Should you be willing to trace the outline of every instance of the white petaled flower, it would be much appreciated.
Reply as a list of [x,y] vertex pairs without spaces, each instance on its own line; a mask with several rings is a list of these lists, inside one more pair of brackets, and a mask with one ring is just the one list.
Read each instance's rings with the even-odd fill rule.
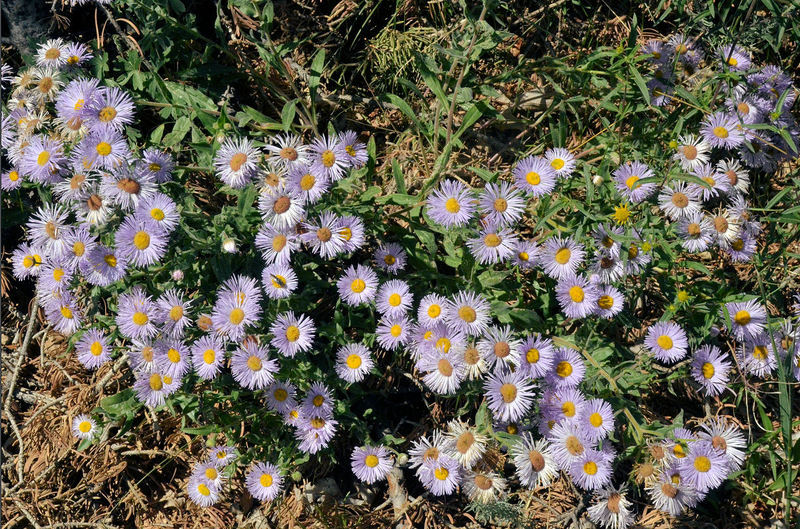
[[85,414],[82,414],[75,417],[72,422],[71,429],[74,436],[80,439],[90,439],[97,433],[97,426],[94,420],[89,416]]
[[542,486],[546,488],[558,475],[558,468],[550,452],[550,445],[545,439],[535,440],[532,434],[528,432],[521,436],[519,441],[513,446],[511,452],[516,469],[516,473],[522,485],[531,488]]
[[486,436],[478,432],[477,429],[459,420],[455,420],[448,423],[448,430],[445,434],[444,451],[459,462],[466,469],[470,469],[480,460],[484,453],[487,445],[488,439]]

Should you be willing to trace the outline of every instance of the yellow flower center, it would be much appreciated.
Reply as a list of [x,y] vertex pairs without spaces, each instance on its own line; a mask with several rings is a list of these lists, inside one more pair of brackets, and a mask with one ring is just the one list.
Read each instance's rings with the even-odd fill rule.
[[147,315],[142,312],[139,311],[135,312],[132,318],[133,323],[137,325],[142,326],[148,323],[149,319]]
[[202,495],[204,496],[208,496],[212,493],[211,492],[207,485],[203,483],[199,483],[197,487],[197,491]]
[[60,268],[54,268],[52,273],[54,280],[59,281],[62,279],[65,274],[64,270]]
[[54,48],[56,47],[48,49],[45,53],[45,58],[49,60],[52,60],[57,59],[61,56],[61,52],[58,48]]
[[718,126],[713,129],[713,134],[718,137],[723,139],[728,138],[729,134],[729,132],[726,128],[721,126]]
[[81,421],[79,424],[78,428],[83,434],[88,433],[91,429],[91,423],[88,421]]
[[247,363],[248,368],[252,371],[260,371],[262,368],[262,360],[257,356],[253,355],[248,358]]
[[48,162],[50,158],[50,153],[47,151],[42,151],[37,157],[37,164],[40,166],[45,166]]
[[278,234],[273,237],[272,243],[272,247],[275,252],[280,252],[285,246],[287,242],[287,237],[282,234]]
[[300,336],[300,331],[298,327],[294,325],[290,325],[287,329],[285,334],[288,341],[293,342],[297,341]]
[[557,366],[556,371],[557,375],[562,378],[565,378],[571,375],[573,371],[573,367],[569,362],[564,360],[559,362]]
[[96,341],[92,343],[90,347],[90,351],[93,356],[99,356],[101,355],[103,351],[103,347],[101,343],[97,341]]
[[353,369],[357,369],[362,365],[362,360],[360,356],[356,354],[351,354],[347,357],[346,362],[348,368]]
[[583,302],[585,296],[584,291],[581,287],[576,285],[569,289],[569,295],[573,302],[578,303]]
[[446,200],[445,204],[445,208],[448,212],[454,214],[460,212],[461,206],[457,199],[451,197]]
[[603,419],[601,415],[597,412],[595,412],[590,415],[589,420],[590,424],[595,428],[600,427],[603,423]]
[[562,404],[562,412],[565,417],[573,417],[576,413],[576,408],[574,402],[567,401]]
[[715,369],[713,364],[708,362],[705,362],[702,366],[702,374],[705,379],[710,379],[714,376],[715,372]]
[[696,470],[704,473],[709,471],[711,467],[711,463],[709,458],[705,456],[699,456],[694,460],[693,464]]
[[12,170],[9,174],[9,180],[12,182],[16,182],[19,178],[19,173],[16,171]]
[[167,356],[170,362],[175,363],[176,363],[180,362],[181,356],[178,350],[174,349],[175,348],[170,348],[168,351]]
[[526,174],[526,179],[527,183],[533,186],[539,185],[541,183],[541,179],[540,174],[534,171],[531,171]]
[[366,285],[365,281],[359,278],[355,278],[351,283],[351,290],[356,293],[360,293],[364,291],[366,287]]
[[339,233],[341,236],[345,241],[349,241],[352,237],[352,231],[351,229],[347,227],[342,227],[344,228],[340,228]]
[[738,237],[731,245],[732,248],[737,251],[741,251],[744,247],[744,243],[743,239],[739,238]]
[[569,248],[563,247],[558,250],[555,254],[555,261],[559,264],[564,265],[569,261],[571,256],[571,252]]
[[278,289],[279,288],[286,288],[287,284],[287,279],[283,276],[278,274],[274,274],[271,280],[271,284],[272,284],[274,288]]
[[100,121],[105,123],[109,122],[115,118],[117,114],[117,112],[115,108],[109,106],[105,106],[99,113],[98,118]]
[[388,300],[389,305],[395,307],[399,306],[402,301],[402,299],[400,295],[396,293],[392,293],[394,294],[391,294]]
[[308,173],[301,177],[300,182],[300,186],[301,190],[306,191],[310,190],[314,187],[316,180],[312,174]]
[[247,161],[248,158],[246,154],[241,152],[234,154],[231,158],[229,162],[230,169],[235,172],[238,172]]
[[477,318],[477,314],[475,310],[471,307],[465,305],[459,308],[458,313],[459,318],[467,323],[471,323],[475,322]]
[[599,298],[597,303],[599,307],[605,310],[609,310],[613,307],[614,301],[612,297],[608,295],[604,295]]
[[508,207],[508,204],[506,200],[502,198],[498,198],[494,200],[493,205],[494,210],[498,212],[502,213],[506,211]]
[[768,355],[768,350],[766,346],[760,345],[756,345],[753,349],[753,357],[758,360],[763,361],[767,359]]
[[501,243],[501,238],[496,234],[487,234],[484,238],[484,242],[487,247],[493,248],[499,246]]
[[216,358],[216,352],[212,349],[207,349],[203,354],[203,360],[205,364],[210,365],[214,363]]
[[279,388],[274,391],[273,395],[276,401],[283,402],[288,398],[288,393],[285,389],[281,388]]
[[626,179],[625,184],[626,185],[628,189],[633,189],[633,187],[639,179],[639,176],[635,175],[631,175]]
[[436,304],[432,304],[428,307],[427,311],[427,315],[431,318],[438,318],[441,313],[441,309],[440,305]]
[[448,338],[444,337],[437,339],[436,346],[436,348],[445,351],[443,352],[447,352],[449,351],[451,346],[451,342]]
[[674,346],[673,341],[670,336],[664,335],[658,336],[657,342],[658,346],[662,349],[667,350],[671,349]]
[[443,481],[447,479],[449,475],[449,472],[446,468],[442,467],[437,467],[434,472],[434,475],[436,479]]
[[738,60],[737,59],[733,57],[729,57],[727,61],[728,65],[733,67],[737,66],[738,62]]
[[231,324],[235,325],[239,325],[243,321],[245,314],[244,310],[238,307],[232,309],[229,315],[229,320]]
[[392,255],[386,255],[384,258],[384,262],[388,265],[390,266],[394,264],[396,262],[396,258]]
[[155,391],[159,391],[163,388],[163,384],[162,377],[157,373],[155,373],[150,376],[149,381],[149,385],[151,389]]
[[745,310],[740,310],[735,314],[734,319],[735,323],[742,326],[749,324],[751,320],[751,316],[749,312]]
[[594,475],[597,473],[598,469],[596,463],[592,461],[588,461],[583,465],[583,469],[586,474],[590,475]]
[[138,231],[133,238],[133,242],[134,246],[140,250],[144,250],[148,248],[150,244],[150,235],[144,231]]
[[150,214],[153,219],[157,221],[162,221],[165,217],[165,213],[159,208],[153,208],[150,210]]
[[529,255],[528,253],[523,251],[518,253],[518,256],[521,261],[523,261],[527,262],[529,259]]
[[213,480],[217,479],[218,475],[217,471],[214,467],[210,467],[205,470],[205,475],[208,479]]
[[321,159],[322,157],[322,162],[325,167],[328,168],[332,167],[336,161],[336,157],[334,152],[330,150],[327,150],[322,153]]
[[390,334],[394,337],[399,337],[402,332],[402,328],[400,325],[396,324],[390,328]]
[[504,402],[509,403],[514,402],[517,396],[517,389],[515,385],[508,383],[504,383],[500,388],[500,393]]
[[23,266],[26,268],[31,268],[34,264],[34,260],[32,256],[25,256],[23,259]]
[[379,462],[379,461],[378,457],[372,454],[368,454],[370,455],[367,455],[364,462],[365,462],[366,466],[373,468],[377,466]]
[[538,362],[540,358],[540,354],[539,350],[535,348],[530,348],[526,353],[526,361],[529,363],[533,364]]
[[112,254],[108,254],[104,256],[104,261],[111,267],[116,267],[117,265],[117,261],[116,257]]
[[687,291],[681,290],[682,291],[678,291],[677,296],[678,301],[681,302],[686,302],[688,299],[689,295]]
[[102,141],[97,144],[96,149],[97,154],[101,156],[108,156],[112,152],[112,148],[110,144]]
[[563,159],[559,158],[556,158],[551,161],[551,167],[555,170],[557,171],[561,169],[565,166],[565,163]]
[[345,145],[345,150],[349,156],[356,156],[356,152],[355,148],[351,145],[347,145],[346,147]]
[[273,483],[273,477],[269,474],[264,474],[260,475],[259,481],[260,485],[264,487],[270,487]]

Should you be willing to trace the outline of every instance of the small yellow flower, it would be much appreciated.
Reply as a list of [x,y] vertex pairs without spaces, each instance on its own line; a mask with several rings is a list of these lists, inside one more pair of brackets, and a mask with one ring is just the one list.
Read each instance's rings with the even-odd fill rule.
[[673,150],[677,149],[678,145],[678,142],[674,139],[669,142],[669,148]]
[[681,303],[685,303],[689,298],[689,294],[687,291],[683,290],[679,290],[677,293],[677,300]]
[[676,310],[676,306],[673,304],[671,304],[667,306],[667,311],[671,312],[675,312]]
[[648,252],[652,251],[652,244],[648,241],[646,241],[642,243],[641,248],[645,253],[650,253]]
[[627,203],[623,205],[615,207],[615,211],[612,217],[617,224],[621,225],[627,223],[630,217],[630,210],[628,209],[628,205]]

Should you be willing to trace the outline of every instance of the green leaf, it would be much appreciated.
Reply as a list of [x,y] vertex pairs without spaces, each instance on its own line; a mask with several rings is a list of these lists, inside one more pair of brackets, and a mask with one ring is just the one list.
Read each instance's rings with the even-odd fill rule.
[[296,112],[296,105],[297,101],[295,98],[294,100],[287,102],[283,107],[281,114],[282,127],[284,131],[288,131],[290,128],[294,120]]
[[321,47],[315,56],[312,62],[311,69],[308,82],[310,91],[311,101],[315,101],[318,88],[320,84],[320,81],[324,66],[325,58],[325,49]]

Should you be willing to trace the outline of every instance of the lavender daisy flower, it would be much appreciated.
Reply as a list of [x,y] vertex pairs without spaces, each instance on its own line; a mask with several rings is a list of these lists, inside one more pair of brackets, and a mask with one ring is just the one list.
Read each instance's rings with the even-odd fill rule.
[[299,425],[295,434],[300,442],[298,447],[301,451],[313,454],[326,447],[335,434],[336,426],[338,422],[330,418],[318,417],[303,417],[303,421]]
[[770,337],[767,333],[763,333],[754,338],[746,338],[736,351],[736,355],[743,372],[749,374],[763,378],[767,377],[773,373],[777,367],[777,359],[774,352]]
[[[266,391],[267,403],[268,408],[282,414],[290,411],[297,406],[296,398],[296,389],[294,385],[277,380],[275,380]],[[299,410],[298,415],[299,418]]]
[[587,508],[587,513],[591,521],[605,529],[625,529],[634,522],[634,515],[631,510],[632,504],[625,496],[625,487],[617,488],[610,486],[595,492],[594,503]]
[[432,349],[425,352],[420,360],[417,364],[417,368],[424,373],[423,380],[428,387],[437,394],[454,394],[459,388],[461,383],[465,377],[465,371],[462,359],[455,351],[446,351],[439,349]]
[[589,443],[584,434],[579,424],[572,422],[565,422],[563,423],[555,423],[547,434],[550,445],[551,454],[558,467],[563,470],[568,471],[574,462],[578,461],[589,447]]
[[645,55],[651,62],[659,62],[672,52],[667,48],[662,40],[652,39],[647,41],[641,50],[643,55]]
[[713,147],[729,149],[737,147],[743,144],[745,139],[737,118],[725,112],[715,112],[706,117],[701,124],[701,134],[706,141]]
[[726,456],[714,448],[709,441],[695,441],[689,445],[689,451],[685,460],[681,462],[681,471],[687,481],[691,485],[701,494],[719,486],[725,480],[730,469]]
[[701,425],[702,431],[698,433],[699,438],[704,441],[710,443],[712,447],[726,456],[731,471],[737,471],[741,469],[744,462],[747,442],[741,430],[734,425],[728,424],[725,419],[717,418]]
[[508,229],[489,221],[484,223],[476,238],[467,239],[467,245],[475,259],[482,264],[492,264],[508,260],[514,255],[515,250],[518,240],[514,233]]
[[524,270],[532,269],[534,267],[538,264],[538,258],[539,248],[537,244],[531,241],[518,240],[515,245],[512,260],[514,264]]
[[221,342],[213,335],[208,335],[200,338],[190,347],[192,363],[199,377],[205,380],[211,380],[217,377],[222,368],[225,355],[225,349]]
[[68,249],[64,237],[68,233],[69,229],[67,222],[69,211],[56,204],[46,204],[40,207],[27,223],[28,237],[32,245],[42,249],[48,254],[54,256],[59,256],[65,254]]
[[745,71],[751,69],[752,63],[748,53],[741,46],[735,45],[725,45],[720,48],[719,55],[723,63],[729,68],[734,71]]
[[174,338],[183,338],[183,332],[190,320],[186,314],[191,304],[191,301],[185,301],[177,291],[170,289],[163,293],[156,301],[157,319],[163,333]]
[[576,388],[568,388],[557,390],[547,388],[542,396],[540,406],[542,413],[559,422],[574,422],[578,420],[586,404],[586,400],[582,393]]
[[445,180],[440,184],[439,188],[433,191],[427,200],[427,214],[433,221],[442,226],[449,228],[467,225],[475,214],[475,201],[469,188],[461,182],[454,180]]
[[144,403],[149,407],[154,408],[161,406],[165,403],[166,397],[177,391],[180,385],[180,380],[164,375],[156,370],[150,373],[142,371],[137,374],[137,379],[133,387],[137,400]]
[[194,476],[189,479],[187,487],[188,495],[192,502],[201,507],[208,507],[219,501],[219,489],[208,480],[201,476]]
[[11,191],[19,188],[24,181],[24,177],[20,175],[18,167],[14,167],[4,172],[0,178],[0,188],[5,191]]
[[335,229],[341,237],[343,242],[343,252],[348,253],[354,252],[362,247],[366,241],[364,224],[360,218],[355,216],[346,216],[339,218],[336,222]]
[[487,330],[490,320],[490,306],[487,300],[480,295],[470,291],[459,291],[452,300],[448,300],[444,314],[444,318],[448,325],[454,329],[468,336],[479,336]]
[[315,223],[304,222],[303,226],[306,231],[300,236],[302,241],[316,254],[329,259],[344,251],[344,242],[343,238],[337,229],[338,216],[331,212],[325,212],[320,215],[319,220]]
[[742,230],[741,234],[730,243],[724,243],[720,240],[720,247],[727,252],[733,262],[750,262],[756,251],[757,245],[755,237]]
[[728,111],[735,116],[745,124],[752,124],[762,122],[764,117],[762,108],[768,108],[770,103],[759,98],[749,96],[745,94],[744,90],[741,91],[735,90],[733,96],[725,101],[725,105]]
[[504,373],[498,371],[488,379],[484,385],[489,408],[500,420],[514,421],[519,420],[531,409],[535,392],[532,381],[517,371]]
[[22,244],[12,253],[13,273],[17,279],[22,280],[31,277],[35,277],[39,275],[43,261],[41,254],[45,252],[41,249],[28,244]]
[[617,289],[610,285],[605,285],[600,287],[597,293],[598,295],[595,305],[594,314],[607,319],[611,319],[621,312],[624,307],[624,295]]
[[288,189],[300,197],[307,204],[313,204],[317,202],[327,193],[331,183],[327,176],[323,174],[318,177],[311,169],[310,165],[294,165],[289,172],[287,185]]
[[296,135],[285,133],[287,134],[274,136],[272,142],[266,145],[266,150],[270,152],[270,161],[284,168],[289,169],[295,166],[300,166],[310,164],[309,147],[303,144],[302,139]]
[[91,439],[97,432],[97,426],[94,420],[88,415],[84,414],[80,414],[73,419],[71,426],[71,431],[74,436],[80,439]]
[[701,196],[702,201],[705,202],[717,197],[721,194],[730,194],[730,188],[727,178],[717,172],[716,167],[709,163],[698,164],[691,173],[706,183],[710,187],[701,186],[697,184],[692,184],[691,187],[697,194]]
[[555,349],[553,361],[553,369],[546,375],[546,382],[551,386],[557,389],[565,389],[571,387],[577,387],[585,374],[585,366],[579,353],[571,348],[564,347],[560,347]]
[[462,491],[470,501],[487,504],[496,502],[498,496],[504,493],[507,485],[506,480],[493,472],[475,469],[475,470],[466,471],[461,483],[462,487]]
[[139,168],[143,171],[150,173],[156,183],[161,184],[172,180],[172,172],[175,167],[175,163],[172,157],[169,153],[152,148],[148,148],[142,153],[142,157]]
[[[555,186],[559,174],[551,164],[557,160],[555,159],[551,162],[543,157],[535,156],[530,156],[518,162],[514,169],[513,173],[516,187],[530,194],[534,197],[542,196],[551,193]],[[563,159],[560,166],[564,167]]]
[[369,158],[365,144],[358,141],[358,134],[354,131],[349,130],[339,134],[338,141],[345,153],[345,159],[351,167],[356,168],[363,167],[367,162]]
[[431,326],[444,321],[444,310],[448,300],[443,296],[432,293],[423,297],[420,303],[417,313],[417,318],[421,325]]
[[63,154],[63,145],[59,140],[39,135],[34,135],[29,139],[23,155],[18,163],[21,171],[31,181],[37,183],[46,183],[55,182],[58,174],[65,164],[66,160]]
[[[689,186],[684,182],[676,181],[669,186],[665,186],[660,193],[658,198],[659,206],[671,220],[676,221],[690,216],[694,216],[702,212],[702,206],[700,202],[700,189],[695,186]],[[704,188],[705,191],[711,191]]]
[[343,178],[346,170],[350,164],[350,158],[339,138],[335,136],[326,135],[315,140],[310,146],[310,151],[309,155],[311,163],[311,170],[321,177],[325,177],[334,182]]
[[274,374],[278,372],[279,366],[277,361],[269,359],[267,349],[258,345],[254,340],[247,340],[232,354],[231,371],[234,378],[242,387],[253,390],[264,389],[274,381]]
[[166,376],[176,379],[180,379],[191,369],[191,359],[188,351],[185,345],[181,340],[160,340],[155,343],[155,358],[156,370]]
[[126,274],[128,262],[124,256],[120,255],[114,250],[100,244],[96,244],[93,248],[87,250],[85,260],[80,262],[80,268],[82,273],[90,284],[104,287],[114,283],[122,279]]
[[140,286],[136,286],[129,293],[121,294],[118,299],[118,307],[116,319],[117,326],[121,334],[128,338],[136,340],[146,339],[156,335],[158,330],[155,324],[156,306]]
[[600,489],[610,484],[612,475],[612,471],[611,464],[603,454],[597,450],[587,449],[577,460],[572,462],[569,469],[569,474],[575,484],[579,487],[585,490],[595,490]]
[[59,95],[56,101],[55,107],[57,113],[60,118],[69,123],[79,124],[82,123],[84,112],[84,105],[93,98],[95,93],[99,86],[99,79],[76,79],[70,82]]
[[576,273],[584,258],[585,254],[583,245],[574,241],[571,237],[562,238],[559,236],[555,236],[545,241],[540,247],[539,260],[546,274],[555,279],[560,279]]
[[521,348],[522,344],[521,340],[514,338],[512,330],[510,326],[507,325],[503,327],[490,326],[483,335],[477,342],[477,348],[487,365],[492,369],[496,369],[496,366],[501,366],[507,368],[520,365]]
[[223,468],[234,461],[237,456],[235,448],[227,446],[216,446],[209,451],[208,460],[215,462],[217,468]]
[[351,306],[356,306],[368,303],[375,299],[378,283],[378,279],[376,273],[369,267],[362,265],[357,265],[348,267],[343,276],[336,282],[340,297],[345,303]]
[[151,175],[147,173],[137,173],[132,166],[122,164],[109,174],[104,174],[100,187],[102,195],[126,211],[133,211],[141,201],[153,196],[157,192],[157,187]]
[[271,299],[281,299],[288,298],[297,287],[298,281],[296,274],[290,267],[284,264],[272,264],[265,267],[262,274],[262,281],[266,295]]
[[369,447],[365,446],[363,447],[355,447],[351,455],[351,465],[353,472],[359,480],[369,484],[385,479],[387,474],[392,470],[392,461],[388,450],[385,446]]
[[36,64],[40,66],[59,68],[65,64],[67,59],[66,55],[64,52],[64,43],[61,38],[47,40],[47,42],[39,45],[36,54]]
[[222,486],[225,476],[220,472],[215,462],[210,460],[206,460],[195,465],[192,470],[192,477],[203,478],[213,485],[218,488]]
[[440,496],[454,493],[461,480],[461,466],[453,459],[445,456],[434,459],[426,459],[420,466],[417,474],[426,490],[435,496]]
[[65,254],[70,260],[70,266],[75,267],[85,260],[89,251],[93,250],[97,243],[96,237],[94,237],[86,227],[75,227],[64,235],[64,242],[67,249]]
[[168,241],[162,229],[154,222],[143,220],[139,220],[134,216],[129,216],[121,224],[115,236],[115,243],[119,254],[136,266],[146,267],[156,263],[165,255]]
[[376,329],[377,340],[380,346],[389,351],[396,349],[409,342],[411,323],[405,315],[382,318],[379,322]]
[[160,227],[164,234],[169,234],[177,227],[180,217],[175,204],[170,197],[158,192],[144,199],[138,205],[134,213],[136,220],[143,220],[154,223]]
[[568,275],[559,279],[556,289],[556,295],[558,300],[565,315],[570,318],[583,318],[590,315],[594,312],[598,297],[597,287],[582,276],[572,275]]
[[519,346],[520,353],[520,360],[518,367],[521,373],[531,378],[544,378],[548,372],[552,371],[554,356],[553,344],[551,340],[542,336],[538,332],[528,336]]
[[145,372],[149,373],[154,372],[156,368],[155,361],[155,349],[151,340],[142,340],[144,341],[133,340],[131,345],[128,349],[128,362],[134,372]]
[[654,173],[648,166],[638,161],[623,163],[613,174],[618,192],[632,203],[638,203],[648,198],[657,188],[657,184],[652,182],[644,183],[638,182],[644,179],[653,177]]
[[90,329],[84,333],[75,345],[78,360],[88,369],[96,369],[111,359],[111,350],[105,335],[100,329]]
[[605,224],[600,224],[592,233],[592,237],[597,247],[600,249],[601,255],[608,255],[614,258],[619,257],[621,246],[618,238],[625,235],[625,230],[619,226],[609,226]]
[[732,334],[740,341],[758,338],[763,332],[767,317],[766,310],[760,305],[753,300],[743,302],[733,302],[725,304],[725,311],[721,311],[721,315],[725,317],[726,310],[729,319],[728,324]]
[[384,283],[378,288],[376,296],[376,303],[378,311],[383,315],[391,317],[406,314],[413,304],[413,297],[408,286],[404,281],[398,280],[391,280]]
[[240,340],[245,334],[245,327],[255,324],[261,314],[260,300],[261,294],[255,279],[237,275],[226,281],[218,292],[217,301],[212,310],[211,320],[214,328],[221,334],[234,341]]
[[656,480],[648,488],[648,492],[655,508],[674,516],[678,516],[688,508],[694,507],[700,500],[699,494],[692,484],[686,478],[685,471],[677,464],[672,464],[661,472]]
[[264,220],[278,230],[288,230],[294,228],[301,220],[305,214],[305,209],[303,205],[303,198],[287,188],[284,184],[279,184],[268,193],[260,194],[258,201],[258,208],[261,213]]
[[270,463],[256,462],[248,472],[245,480],[247,489],[253,497],[261,501],[273,501],[280,493],[283,482],[283,477],[278,467]]
[[99,130],[90,134],[82,140],[77,147],[77,156],[84,161],[84,165],[92,169],[99,169],[112,170],[128,160],[130,156],[130,151],[127,143],[123,135],[119,132],[115,130]]
[[337,360],[335,369],[338,376],[349,383],[353,383],[362,381],[374,366],[368,347],[361,344],[348,344],[337,351]]
[[486,220],[493,225],[500,226],[508,226],[518,221],[521,217],[526,205],[525,200],[520,191],[507,182],[500,182],[499,184],[491,183],[487,183],[484,189],[480,192],[478,200],[478,209],[484,215]]
[[448,423],[448,429],[445,435],[445,441],[443,446],[443,450],[449,459],[450,456],[457,461],[460,465],[466,469],[472,468],[480,461],[485,452],[489,438],[478,431],[478,429],[469,425],[459,420],[453,420]]
[[583,428],[583,432],[585,436],[590,443],[597,443],[606,438],[608,434],[614,430],[615,422],[613,409],[609,403],[601,399],[592,399],[587,401],[580,414],[579,421]]
[[405,267],[407,257],[406,253],[400,245],[395,243],[384,243],[374,252],[374,259],[377,266],[381,269],[392,274],[396,274]]
[[551,148],[544,152],[544,157],[548,162],[559,178],[567,178],[571,176],[575,169],[577,164],[575,156],[568,150],[564,148]]
[[285,229],[279,229],[275,227],[269,222],[265,222],[259,230],[255,238],[255,247],[260,250],[262,256],[267,264],[277,263],[282,264],[287,264],[289,263],[292,252],[299,248],[299,239],[295,232]]
[[648,350],[658,361],[670,364],[674,363],[684,358],[688,350],[688,342],[685,331],[679,326],[672,322],[659,322],[649,327],[643,343]]
[[511,452],[516,470],[515,472],[522,485],[532,489],[540,486],[546,487],[558,477],[558,469],[550,451],[550,444],[545,439],[535,440],[531,433],[526,433],[521,436],[519,441],[513,445]]
[[249,138],[229,139],[224,141],[215,155],[213,163],[218,177],[227,185],[235,189],[241,189],[253,180],[258,170],[258,165],[261,155],[260,151]]
[[691,134],[679,136],[676,152],[673,156],[674,160],[678,161],[685,170],[690,171],[694,169],[699,165],[708,162],[711,146],[704,138]]
[[277,349],[280,354],[290,357],[294,357],[298,352],[302,352],[310,350],[315,336],[316,330],[313,321],[307,316],[301,314],[298,318],[292,310],[278,316],[276,320],[270,327],[270,332],[273,336],[270,344]]
[[302,414],[309,417],[328,417],[332,415],[334,401],[332,397],[331,390],[325,385],[316,381],[310,387],[302,404]]
[[701,252],[706,250],[711,244],[713,240],[714,227],[712,226],[711,221],[700,213],[694,213],[680,220],[677,227],[677,231],[683,240],[681,244],[688,252]]
[[83,118],[87,126],[93,131],[116,130],[121,132],[125,125],[133,123],[134,105],[132,98],[122,89],[115,87],[108,87],[100,86],[93,94],[92,99],[87,102],[84,108]]

